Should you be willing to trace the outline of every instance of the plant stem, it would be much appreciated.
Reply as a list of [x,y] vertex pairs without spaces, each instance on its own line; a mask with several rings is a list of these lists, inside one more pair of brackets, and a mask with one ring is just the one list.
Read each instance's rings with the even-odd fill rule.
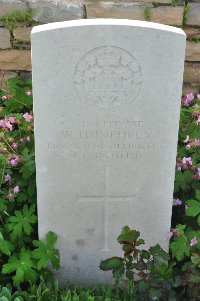
[[15,155],[17,155],[17,153],[15,151],[10,145],[4,137],[3,134],[1,137],[4,141],[6,145],[10,148]]

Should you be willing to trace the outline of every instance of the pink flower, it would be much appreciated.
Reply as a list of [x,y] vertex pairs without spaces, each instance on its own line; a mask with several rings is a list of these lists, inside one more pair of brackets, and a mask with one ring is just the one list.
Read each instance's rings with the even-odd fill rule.
[[192,101],[194,98],[194,94],[192,93],[188,93],[183,97],[182,101],[182,105],[185,106],[189,106]]
[[168,237],[166,238],[170,240],[172,238],[173,234],[173,232],[171,231],[167,231],[166,237]]
[[200,116],[198,116],[198,118],[196,122],[197,125],[200,125]]
[[15,117],[12,116],[8,118],[9,122],[11,123],[15,123],[16,121]]
[[8,131],[8,128],[11,132],[13,129],[13,124],[10,124],[15,122],[15,121],[14,117],[10,117],[9,119],[5,118],[6,119],[1,119],[0,122],[0,127],[4,128],[3,129],[3,130]]
[[4,95],[2,98],[2,100],[8,100],[13,96],[9,95]]
[[191,147],[190,143],[189,145],[188,143],[185,147],[187,148],[185,149],[190,149]]
[[174,206],[178,206],[182,205],[182,201],[178,199],[173,199],[173,204]]
[[13,192],[17,194],[18,193],[20,192],[19,186],[15,186],[13,190]]
[[14,142],[12,145],[13,148],[16,149],[17,149],[19,145],[17,144],[19,143]]
[[10,164],[12,167],[16,167],[20,161],[20,157],[15,155],[12,155],[12,158],[10,160]]
[[27,122],[31,122],[33,118],[34,117],[26,112],[23,116],[24,118]]
[[27,142],[30,142],[30,136],[27,136],[26,139]]
[[13,125],[9,122],[11,121],[7,121],[6,123],[6,127],[11,131],[13,130]]
[[187,164],[192,165],[192,161],[191,157],[186,158],[188,157],[184,157],[182,160],[182,164]]
[[198,147],[200,147],[200,139],[195,139],[195,145]]
[[195,246],[197,244],[197,240],[196,237],[193,237],[190,242],[190,246]]
[[5,182],[9,182],[10,184],[11,180],[11,176],[8,174],[7,173],[4,177]]
[[179,167],[178,165],[177,170],[180,171],[182,170],[180,165]]
[[26,90],[26,95],[28,96],[32,95],[32,90],[28,90],[27,92]]
[[200,168],[197,168],[197,174],[199,178],[200,176]]
[[197,94],[197,99],[200,99],[200,94]]

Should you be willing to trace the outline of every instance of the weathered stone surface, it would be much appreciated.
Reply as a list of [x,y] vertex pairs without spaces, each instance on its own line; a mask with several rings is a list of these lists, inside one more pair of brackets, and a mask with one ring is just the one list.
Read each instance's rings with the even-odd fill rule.
[[189,3],[189,8],[188,13],[186,19],[186,24],[191,25],[195,25],[200,26],[200,3]]
[[200,85],[196,85],[184,84],[183,87],[182,95],[186,95],[184,94],[189,93],[198,94],[200,91]]
[[30,51],[26,50],[1,50],[0,53],[0,69],[5,70],[31,70],[31,55]]
[[187,29],[183,29],[186,34],[188,39],[193,39],[191,38],[195,39],[199,39],[200,37],[200,29],[198,28],[185,28]]
[[0,49],[6,49],[11,48],[10,35],[10,34],[9,30],[8,30],[4,28],[0,28]]
[[20,78],[23,80],[27,80],[31,78],[32,77],[32,73],[31,72],[23,71],[21,72],[20,73]]
[[62,2],[56,2],[58,3],[52,2],[36,2],[33,1],[29,2],[30,7],[34,9],[35,13],[34,14],[33,19],[41,23],[48,23],[62,21],[85,18],[84,17],[84,9],[83,5],[78,5]]
[[154,22],[171,25],[181,25],[183,20],[183,14],[184,8],[182,7],[175,7],[162,6],[154,8],[151,11],[151,21]]
[[25,10],[27,6],[26,5],[23,1],[17,0],[0,0],[0,18],[1,18],[5,15],[9,13],[11,13],[17,10]]
[[2,90],[5,86],[7,80],[13,78],[17,76],[17,73],[16,72],[8,71],[0,70],[0,90]]
[[66,280],[75,283],[89,284],[109,281],[111,274],[100,271],[98,267],[101,260],[108,257],[122,255],[116,239],[124,224],[139,230],[146,243],[146,248],[158,242],[167,251],[169,242],[166,238],[166,232],[170,229],[177,144],[177,139],[185,48],[185,35],[181,29],[141,21],[97,19],[66,22],[35,27],[32,34],[33,89],[34,103],[38,204],[40,239],[51,229],[59,236],[58,246],[61,256],[61,269],[58,273],[62,284],[66,284]]
[[113,5],[115,6],[109,5],[102,6],[96,5],[90,5],[86,6],[86,12],[87,18],[112,18],[123,19],[127,19],[144,20],[144,12],[145,6],[140,4],[132,4],[130,5],[123,6],[117,5]]
[[186,50],[186,61],[200,61],[200,43],[195,43],[187,41]]
[[20,27],[22,28],[18,28],[14,29],[13,34],[15,39],[22,41],[24,41],[29,42],[30,40],[30,36],[32,28],[30,27]]
[[109,0],[111,1],[107,0],[80,0],[82,3],[87,4],[94,4],[98,5],[96,4],[106,3],[110,3],[114,4],[119,3],[121,6],[127,3],[140,3],[145,4],[154,3],[167,4],[171,4],[171,0]]
[[200,84],[200,63],[185,63],[184,80],[185,83],[189,83]]

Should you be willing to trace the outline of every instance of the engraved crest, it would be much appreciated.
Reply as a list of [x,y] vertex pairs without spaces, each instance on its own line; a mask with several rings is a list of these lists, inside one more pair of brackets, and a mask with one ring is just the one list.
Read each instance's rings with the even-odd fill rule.
[[74,84],[76,92],[83,103],[91,105],[95,104],[102,107],[111,107],[133,102],[140,92],[142,81],[141,69],[137,61],[130,53],[123,49],[112,46],[104,46],[92,50],[83,57],[77,64],[74,76]]

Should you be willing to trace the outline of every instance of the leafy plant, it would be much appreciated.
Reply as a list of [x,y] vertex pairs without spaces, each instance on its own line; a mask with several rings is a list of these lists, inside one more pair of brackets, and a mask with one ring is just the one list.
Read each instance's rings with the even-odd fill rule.
[[6,28],[10,31],[12,32],[15,28],[20,27],[27,27],[32,26],[37,24],[38,23],[33,20],[33,10],[30,8],[25,9],[27,10],[21,11],[15,11],[6,15],[4,15],[1,19],[1,21],[5,27]]
[[146,6],[144,10],[144,17],[146,21],[150,21],[151,19],[151,7],[150,6]]
[[124,257],[112,257],[101,262],[100,268],[105,271],[112,271],[113,275],[117,282],[123,281],[123,277],[126,277],[127,283],[131,283],[134,289],[133,291],[135,295],[132,297],[137,297],[137,300],[167,300],[164,298],[170,297],[172,299],[176,294],[172,287],[174,287],[172,266],[168,264],[169,256],[158,244],[148,249],[150,250],[141,249],[141,245],[144,245],[144,240],[140,238],[140,234],[137,230],[132,230],[126,225],[117,239],[122,246],[122,250],[124,251]]
[[179,5],[181,1],[182,0],[172,0],[172,5],[175,7]]

